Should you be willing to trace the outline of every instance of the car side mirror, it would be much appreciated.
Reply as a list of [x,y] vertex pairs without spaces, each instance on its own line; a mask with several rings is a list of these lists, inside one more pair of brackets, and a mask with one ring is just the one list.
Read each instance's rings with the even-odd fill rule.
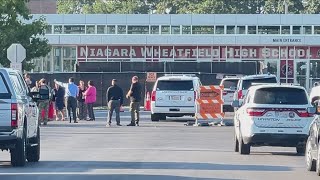
[[240,107],[240,101],[238,100],[234,100],[231,105],[233,107]]
[[[319,112],[318,110],[319,110],[319,107],[318,108],[315,108],[315,107],[309,107],[307,108],[307,112],[311,114],[315,114]],[[318,110],[317,109],[318,109]]]

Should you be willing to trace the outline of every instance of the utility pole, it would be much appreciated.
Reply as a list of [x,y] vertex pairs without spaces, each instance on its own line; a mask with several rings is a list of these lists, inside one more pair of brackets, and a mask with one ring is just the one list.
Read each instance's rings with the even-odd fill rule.
[[283,3],[285,10],[284,8],[284,13],[287,14],[288,14],[288,4],[286,0],[284,0]]

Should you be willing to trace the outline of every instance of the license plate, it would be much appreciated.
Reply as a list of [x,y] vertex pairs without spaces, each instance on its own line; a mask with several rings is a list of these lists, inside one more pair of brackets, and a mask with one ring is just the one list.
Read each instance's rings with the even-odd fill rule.
[[277,112],[276,110],[275,115],[276,117],[283,118],[288,118],[289,112]]
[[181,100],[181,97],[179,96],[170,96],[170,99],[173,100]]

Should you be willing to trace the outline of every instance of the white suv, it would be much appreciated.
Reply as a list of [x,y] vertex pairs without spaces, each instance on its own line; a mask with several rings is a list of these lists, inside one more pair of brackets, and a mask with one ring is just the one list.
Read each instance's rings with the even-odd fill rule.
[[233,106],[240,107],[236,112],[234,117],[235,137],[235,151],[241,154],[250,154],[250,146],[271,146],[292,147],[296,147],[297,153],[302,154],[305,152],[305,144],[308,137],[309,127],[313,119],[315,109],[308,100],[308,96],[306,91],[303,87],[290,85],[268,84],[270,85],[259,85],[250,87],[241,107],[239,101],[237,100],[233,102]]
[[165,75],[165,76],[158,78],[154,86],[153,90],[151,94],[151,120],[154,121],[165,120],[167,116],[170,117],[181,117],[187,115],[194,116],[195,112],[195,102],[197,91],[201,85],[200,79],[194,75]]

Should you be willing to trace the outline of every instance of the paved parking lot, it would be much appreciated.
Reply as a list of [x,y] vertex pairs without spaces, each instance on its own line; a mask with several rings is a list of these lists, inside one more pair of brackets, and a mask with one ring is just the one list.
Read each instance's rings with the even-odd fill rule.
[[[44,179],[48,180],[83,179],[99,180],[106,179],[154,179],[185,180],[198,179],[202,180],[209,179],[250,179],[254,180],[287,179],[295,180],[306,179],[310,180],[317,179],[316,174],[305,171],[304,157],[295,155],[295,148],[253,148],[250,156],[241,156],[233,151],[233,127],[198,127],[184,126],[184,122],[171,117],[168,121],[156,122],[151,122],[149,112],[142,112],[141,127],[105,127],[105,111],[100,111],[95,114],[99,117],[95,122],[81,122],[77,124],[70,124],[66,122],[52,122],[46,127],[42,127],[41,162],[30,164],[23,168],[11,168],[9,161],[9,152],[0,152],[0,179],[6,180],[17,179],[31,180]],[[122,115],[122,125],[129,124],[129,113],[125,111]]]

